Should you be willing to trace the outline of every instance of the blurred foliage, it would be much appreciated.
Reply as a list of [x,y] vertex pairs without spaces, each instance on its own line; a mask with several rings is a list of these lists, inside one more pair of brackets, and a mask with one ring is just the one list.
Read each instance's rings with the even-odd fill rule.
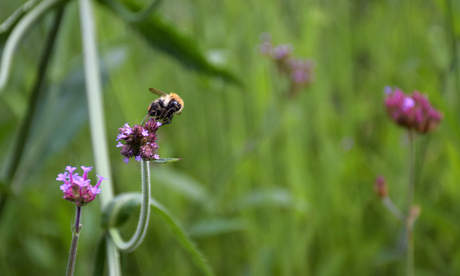
[[[127,122],[140,124],[153,97],[147,88],[152,87],[180,94],[186,103],[183,113],[159,131],[160,157],[180,157],[183,161],[160,166],[152,164],[152,191],[155,198],[170,210],[191,234],[218,275],[399,275],[404,271],[404,256],[400,242],[403,232],[401,225],[384,208],[372,190],[376,174],[384,174],[389,182],[391,197],[398,206],[405,207],[407,180],[407,141],[404,131],[391,123],[383,108],[383,86],[397,86],[407,92],[415,89],[427,94],[435,106],[444,112],[445,118],[438,131],[417,140],[417,169],[415,202],[423,208],[415,227],[415,253],[416,275],[460,275],[460,222],[460,184],[460,125],[459,71],[460,1],[417,1],[292,1],[228,1],[165,1],[148,20],[130,26],[103,4],[95,4],[100,51],[106,74],[104,101],[112,169],[116,193],[140,191],[139,163],[125,164],[115,145],[118,128]],[[30,31],[17,50],[8,87],[0,96],[0,166],[3,176],[10,160],[19,127],[24,120],[33,120],[33,130],[17,175],[18,188],[10,197],[0,217],[0,275],[63,275],[71,237],[70,226],[75,206],[63,200],[55,178],[67,166],[93,165],[81,69],[81,45],[77,6],[72,0],[68,5],[47,77],[46,93],[34,118],[25,117],[43,43],[52,20],[50,13]],[[148,234],[143,244],[134,252],[123,256],[124,275],[202,275],[157,214],[152,214]],[[275,43],[292,43],[297,54],[316,59],[316,82],[292,101],[280,97],[287,86],[270,61],[259,54],[256,45],[262,32],[270,32]],[[172,48],[158,45],[158,36],[147,26],[159,18],[165,24],[197,42],[215,68],[224,68],[240,77],[245,86],[230,85],[218,77],[182,67],[188,62],[182,55],[163,55]],[[99,205],[91,204],[83,209],[83,227],[78,250],[76,275],[91,275],[98,241],[101,235]],[[4,20],[25,1],[0,0],[0,21]],[[135,213],[122,228],[128,237],[137,226]],[[256,135],[261,127],[271,130],[261,137]],[[136,0],[136,8],[147,4],[150,0]],[[179,53],[190,45],[179,45]]]

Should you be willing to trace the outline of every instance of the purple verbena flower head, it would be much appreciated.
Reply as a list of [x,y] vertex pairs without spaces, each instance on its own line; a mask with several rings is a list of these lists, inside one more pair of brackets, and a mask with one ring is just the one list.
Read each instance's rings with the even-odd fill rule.
[[389,117],[399,125],[407,128],[408,129],[413,129],[419,133],[424,134],[429,132],[435,130],[444,116],[439,111],[432,107],[426,96],[422,95],[417,91],[415,91],[410,95],[406,95],[403,91],[398,88],[393,90],[386,86],[384,90],[386,95],[385,104]]
[[291,57],[286,60],[286,64],[290,71],[291,72],[290,77],[291,85],[289,93],[289,96],[292,97],[296,96],[300,90],[314,82],[315,78],[314,67],[314,63],[311,59],[295,58]]
[[285,60],[292,55],[294,50],[293,49],[294,47],[290,44],[280,44],[278,45],[272,49],[271,53],[272,57],[276,60]]
[[126,142],[124,144],[120,142],[115,146],[121,148],[121,154],[125,157],[124,162],[128,163],[130,158],[134,157],[137,162],[143,160],[147,161],[155,159],[156,152],[159,147],[155,141],[157,140],[156,132],[162,124],[160,122],[156,122],[154,118],[150,118],[144,125],[135,125],[134,127],[130,127],[127,123],[123,127],[119,128],[119,133],[117,136],[117,141],[122,140]]
[[64,194],[63,198],[69,201],[74,202],[77,206],[81,207],[94,200],[97,194],[101,193],[100,192],[99,186],[103,180],[107,180],[108,179],[101,176],[98,176],[99,180],[95,186],[90,185],[90,180],[87,176],[88,172],[92,170],[92,167],[87,167],[81,166],[83,171],[83,175],[79,177],[78,173],[73,173],[76,169],[75,167],[67,166],[66,168],[67,172],[59,174],[56,180],[64,182],[60,187]]

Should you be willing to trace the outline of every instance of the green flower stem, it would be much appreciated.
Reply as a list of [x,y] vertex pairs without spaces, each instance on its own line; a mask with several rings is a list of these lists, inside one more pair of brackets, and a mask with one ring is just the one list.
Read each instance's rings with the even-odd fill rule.
[[414,275],[414,252],[413,229],[413,221],[411,221],[411,217],[412,209],[414,198],[415,174],[415,140],[416,136],[415,132],[408,130],[410,154],[409,159],[409,177],[408,200],[406,227],[407,253],[407,275],[410,276]]
[[[103,175],[109,178],[108,183],[102,188],[99,196],[102,209],[106,207],[113,198],[113,186],[112,182],[108,151],[105,122],[103,109],[101,78],[97,48],[96,29],[92,8],[91,0],[78,0],[82,38],[83,48],[83,56],[86,87],[92,143],[96,167],[99,175]],[[107,251],[108,271],[110,276],[117,276],[121,274],[119,254],[114,245],[112,240],[107,236]]]
[[0,65],[0,93],[2,92],[7,83],[12,62],[15,52],[18,48],[20,41],[29,28],[34,25],[34,23],[48,11],[53,8],[57,5],[66,1],[62,0],[45,0],[39,4],[27,14],[23,17],[13,30],[5,44],[2,59]]
[[389,196],[387,196],[383,198],[382,201],[385,206],[397,219],[403,223],[405,222],[406,218],[406,217],[393,202]]
[[150,192],[151,194],[149,163],[148,161],[141,160],[141,168],[142,190],[142,201],[140,215],[137,228],[134,234],[128,242],[124,242],[118,230],[113,228],[109,229],[109,231],[115,244],[119,250],[126,253],[134,251],[142,242],[144,238],[147,231],[150,213]]
[[76,259],[77,249],[78,240],[80,232],[81,226],[80,227],[81,213],[81,206],[77,206],[76,212],[75,223],[74,227],[72,232],[73,232],[71,245],[68,262],[66,275],[68,276],[72,276],[74,275],[74,271]]

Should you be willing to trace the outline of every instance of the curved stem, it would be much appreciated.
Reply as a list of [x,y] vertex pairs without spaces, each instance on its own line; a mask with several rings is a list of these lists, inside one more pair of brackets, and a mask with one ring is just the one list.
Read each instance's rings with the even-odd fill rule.
[[30,27],[42,16],[48,11],[64,0],[45,0],[34,8],[31,12],[25,15],[24,17],[13,30],[7,41],[6,41],[0,66],[0,93],[6,85],[9,77],[9,73],[14,55],[19,43],[21,39]]
[[111,236],[115,244],[121,252],[131,252],[135,250],[142,242],[144,238],[147,231],[150,213],[150,181],[149,162],[147,161],[141,160],[141,168],[142,190],[142,201],[139,221],[135,232],[131,239],[127,243],[123,240],[118,230],[113,228],[109,230]]
[[134,13],[125,8],[124,6],[116,1],[110,0],[101,0],[99,1],[103,2],[109,6],[118,13],[122,17],[127,21],[132,22],[138,22],[143,20],[155,10],[161,2],[163,0],[153,0],[140,11],[136,13]]
[[77,206],[76,212],[75,223],[73,231],[73,235],[70,249],[68,262],[66,275],[68,276],[72,276],[74,275],[74,271],[76,259],[77,249],[78,240],[81,227],[80,228],[81,210],[81,206]]
[[409,145],[410,149],[409,164],[409,177],[408,200],[408,204],[406,222],[406,229],[407,251],[407,275],[410,276],[414,275],[414,253],[413,230],[413,222],[410,221],[410,216],[414,199],[415,174],[415,152],[414,145],[416,134],[412,131],[410,129],[408,133],[409,137]]

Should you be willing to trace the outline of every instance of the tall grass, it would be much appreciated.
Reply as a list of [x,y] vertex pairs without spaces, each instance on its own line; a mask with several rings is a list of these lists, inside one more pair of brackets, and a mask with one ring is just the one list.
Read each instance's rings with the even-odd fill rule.
[[[382,207],[372,191],[376,174],[385,174],[395,204],[403,208],[407,197],[406,182],[408,144],[403,135],[385,116],[382,90],[385,85],[399,86],[406,91],[416,89],[428,94],[434,105],[445,113],[446,118],[437,132],[418,141],[417,148],[415,203],[423,206],[414,235],[415,275],[456,275],[460,273],[459,224],[460,134],[458,124],[459,92],[456,87],[458,48],[460,3],[439,1],[229,1],[164,1],[158,11],[185,33],[193,37],[201,47],[221,57],[222,66],[229,68],[243,80],[244,86],[231,85],[218,78],[205,76],[185,69],[176,61],[153,49],[102,6],[95,5],[100,51],[107,69],[104,101],[108,138],[113,137],[113,144],[109,146],[115,193],[141,190],[129,180],[138,178],[138,164],[123,164],[115,142],[118,127],[127,121],[137,123],[145,114],[152,97],[148,87],[179,93],[186,103],[183,113],[159,131],[160,156],[179,156],[184,160],[164,167],[151,166],[152,195],[166,206],[190,232],[218,275],[393,275],[404,273],[403,228]],[[0,275],[63,275],[70,241],[69,225],[74,206],[63,204],[53,176],[66,164],[88,164],[92,162],[88,123],[74,135],[71,143],[42,165],[41,171],[25,172],[22,194],[11,198],[0,221]],[[299,55],[316,58],[317,81],[294,101],[288,102],[285,116],[272,134],[254,144],[250,138],[260,126],[273,124],[266,116],[285,84],[269,61],[253,50],[261,32],[270,32],[275,43],[292,43]],[[153,215],[145,241],[134,253],[122,254],[124,275],[201,275],[158,217]],[[34,29],[19,51],[13,67],[11,83],[0,99],[0,163],[3,168],[9,155],[15,132],[25,113],[24,107],[35,75],[33,64],[40,52],[32,46],[44,33],[46,20]],[[51,64],[50,84],[59,82],[81,62],[81,42],[73,33],[79,33],[78,14],[75,3],[71,3],[58,38],[59,46]],[[94,204],[84,208],[84,231],[95,235],[81,235],[77,275],[89,275],[93,267],[93,255],[82,253],[95,251],[100,220]],[[19,4],[0,0],[0,19],[6,18]],[[128,238],[136,226],[134,219],[122,230]]]

